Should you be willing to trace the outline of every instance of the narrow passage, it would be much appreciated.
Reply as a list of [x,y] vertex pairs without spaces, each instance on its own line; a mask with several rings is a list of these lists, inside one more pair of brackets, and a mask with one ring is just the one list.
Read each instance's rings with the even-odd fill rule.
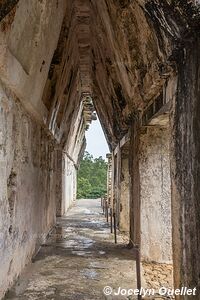
[[80,299],[90,300],[101,299],[131,299],[133,298],[122,296],[105,296],[102,289],[106,286],[110,286],[117,291],[118,287],[127,288],[136,288],[135,262],[132,251],[126,248],[126,244],[123,237],[119,236],[119,244],[115,246],[113,236],[102,212],[100,200],[79,200],[74,208],[70,209],[66,217],[59,218],[55,229],[50,236],[47,242],[41,249],[31,265],[28,266],[6,298],[7,299],[33,300],[37,299],[62,300],[67,299],[71,300]]

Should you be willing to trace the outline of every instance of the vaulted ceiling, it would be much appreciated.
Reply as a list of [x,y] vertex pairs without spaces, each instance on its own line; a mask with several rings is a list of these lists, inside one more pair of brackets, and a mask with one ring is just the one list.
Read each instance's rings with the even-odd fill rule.
[[[44,80],[43,70],[47,70],[48,76],[42,98],[45,124],[55,136],[63,145],[67,143],[70,130],[73,126],[78,115],[80,104],[82,100],[92,99],[108,141],[110,148],[113,149],[128,130],[132,122],[136,119],[141,119],[144,113],[156,98],[162,97],[166,84],[171,77],[176,76],[176,71],[179,61],[180,53],[190,41],[192,36],[199,34],[200,15],[199,10],[199,1],[195,0],[85,0],[48,1],[43,0],[36,2],[26,2],[27,9],[34,7],[35,11],[29,12],[38,27],[34,29],[33,34],[35,40],[24,46],[20,43],[20,39],[14,39],[18,33],[15,29],[20,21],[20,14],[25,13],[22,1],[0,0],[1,12],[0,18],[4,18],[17,2],[19,3],[18,15],[9,38],[9,46],[14,56],[13,60],[17,59],[16,66],[23,74],[23,81],[31,82],[31,76],[35,74],[38,85],[40,78]],[[42,39],[45,40],[42,27],[48,32],[50,25],[56,28],[52,41],[48,41],[55,50],[50,66],[44,58],[39,69],[31,60],[25,50],[31,48],[40,62],[39,49],[48,52],[42,43]],[[29,35],[32,30],[28,23],[28,13],[20,33],[26,39],[25,32],[27,31]],[[5,33],[13,20],[14,14],[2,24]],[[60,34],[56,50],[53,46],[56,41],[56,35],[60,30]],[[52,17],[59,15],[63,19],[61,31],[59,28],[61,21]],[[88,105],[86,115],[92,115],[93,108]],[[48,16],[50,23],[45,25],[43,14]],[[16,86],[16,95],[21,94],[21,90]],[[33,100],[40,96],[38,91],[38,95],[32,95]],[[35,12],[39,15],[39,19],[34,19]],[[20,80],[19,84],[24,88],[24,84]],[[48,61],[52,56],[49,51]],[[32,83],[31,88],[37,91]],[[25,92],[25,105],[27,96]],[[5,61],[4,56],[1,61]],[[8,77],[4,77],[6,82]],[[9,77],[10,82],[13,77]]]
[[[184,43],[187,36],[199,26],[198,17],[198,8],[190,1],[173,1],[111,0],[76,0],[67,2],[66,13],[57,50],[54,55],[49,75],[53,88],[51,88],[53,94],[49,99],[53,102],[46,104],[54,111],[49,120],[51,127],[57,123],[61,126],[67,135],[66,121],[71,123],[70,118],[75,117],[79,101],[87,95],[91,96],[105,132],[109,144],[113,149],[117,142],[127,131],[130,123],[135,118],[141,115],[155,97],[159,96],[167,79],[176,71],[176,65],[177,53]],[[71,110],[67,104],[72,97]]]

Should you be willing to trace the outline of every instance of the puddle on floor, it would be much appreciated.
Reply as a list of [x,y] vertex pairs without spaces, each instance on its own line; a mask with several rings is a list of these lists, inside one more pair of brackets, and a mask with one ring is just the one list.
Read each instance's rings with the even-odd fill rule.
[[81,271],[81,275],[82,273],[86,278],[91,279],[96,279],[98,275],[98,274],[95,270],[89,269],[85,269]]

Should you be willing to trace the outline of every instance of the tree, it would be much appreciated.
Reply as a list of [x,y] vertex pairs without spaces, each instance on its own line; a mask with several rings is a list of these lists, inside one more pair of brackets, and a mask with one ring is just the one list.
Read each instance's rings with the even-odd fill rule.
[[105,160],[101,157],[97,158],[94,159],[92,155],[87,152],[85,152],[83,159],[81,162],[80,167],[78,173],[78,181],[77,194],[77,198],[98,198],[105,194],[107,189],[107,164]]

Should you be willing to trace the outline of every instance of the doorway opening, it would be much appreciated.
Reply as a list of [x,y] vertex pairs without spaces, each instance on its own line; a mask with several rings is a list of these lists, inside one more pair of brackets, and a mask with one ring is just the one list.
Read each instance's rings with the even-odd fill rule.
[[86,148],[78,170],[77,177],[77,199],[95,199],[100,198],[107,193],[107,166],[106,155],[109,151],[107,143],[99,120],[97,117],[97,120],[91,124],[89,128],[86,132]]

